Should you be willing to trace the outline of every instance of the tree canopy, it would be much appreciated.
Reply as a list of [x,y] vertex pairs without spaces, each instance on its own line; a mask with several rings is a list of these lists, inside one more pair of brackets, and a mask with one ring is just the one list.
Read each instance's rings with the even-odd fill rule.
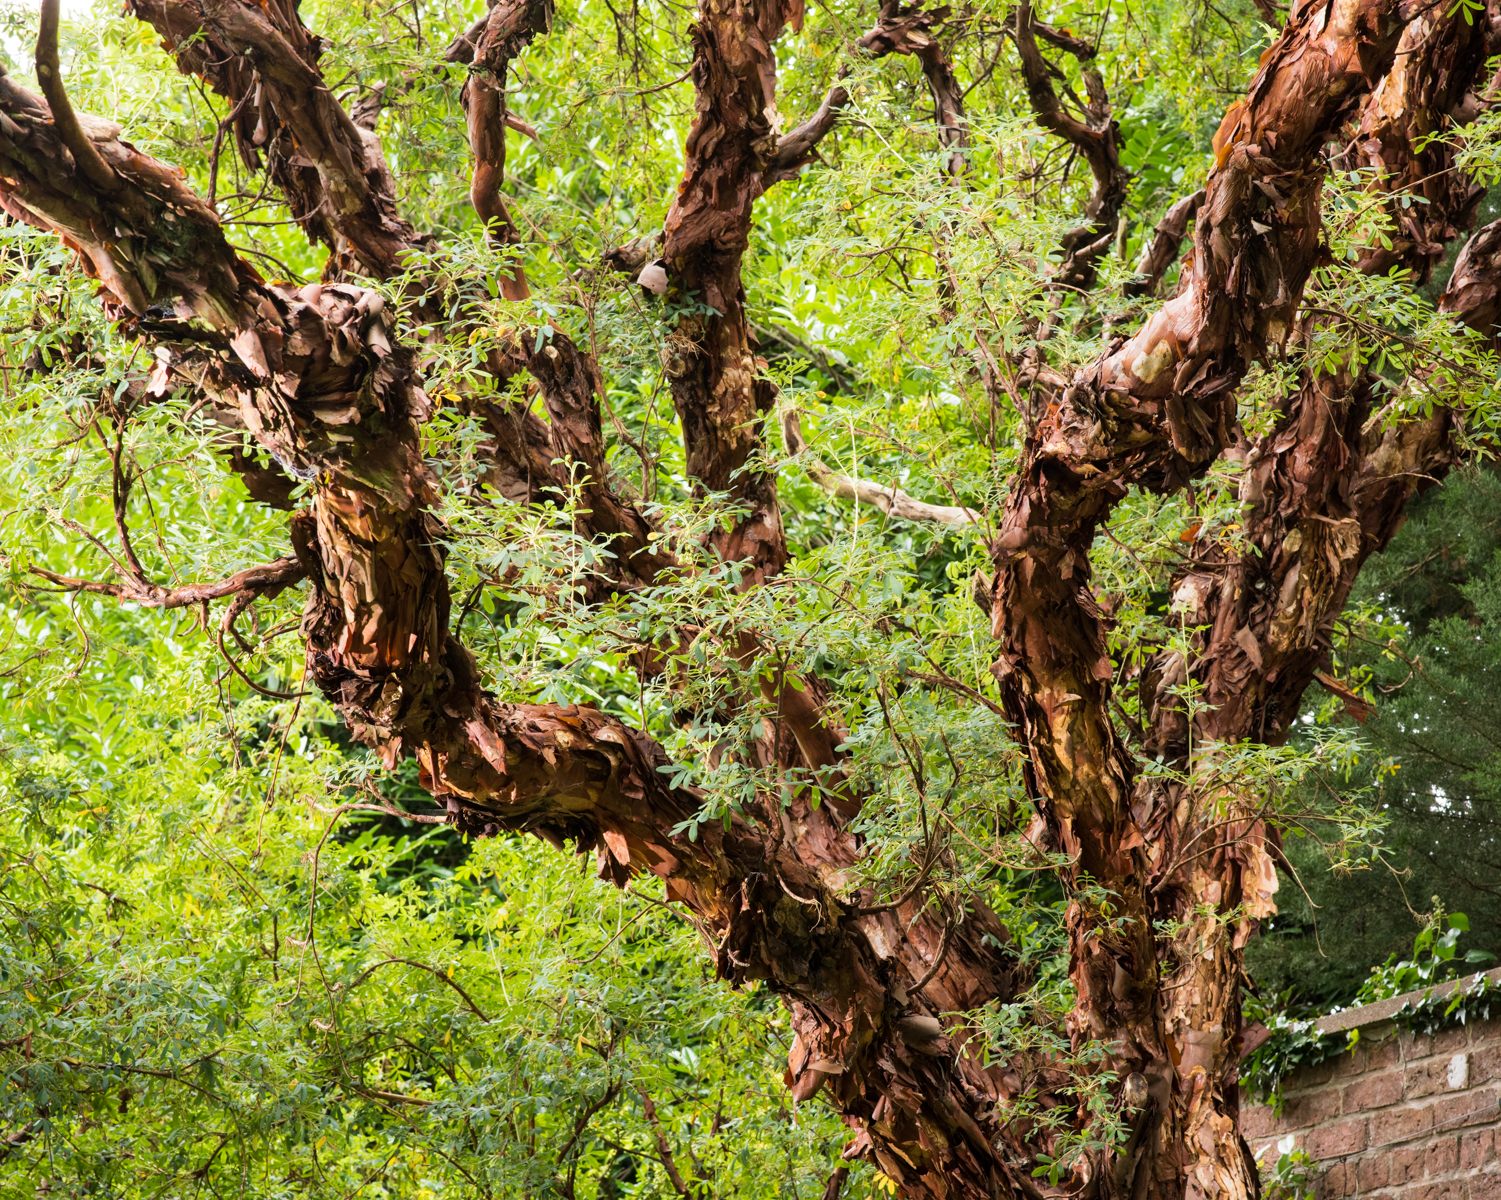
[[[507,1197],[1251,1197],[1260,1184],[1237,1124],[1247,945],[1279,908],[1253,969],[1278,993],[1301,968],[1276,935],[1310,928],[1299,894],[1355,904],[1330,867],[1411,867],[1454,908],[1493,900],[1495,724],[1480,697],[1496,671],[1498,484],[1482,465],[1495,438],[1501,239],[1485,191],[1501,177],[1501,6],[1473,0],[916,4],[750,0],[341,4],[317,0],[126,0],[124,11],[0,8],[0,606],[0,873],[0,1196]],[[1348,985],[1396,938],[1334,938]],[[1380,557],[1420,494],[1453,473],[1392,556]]]

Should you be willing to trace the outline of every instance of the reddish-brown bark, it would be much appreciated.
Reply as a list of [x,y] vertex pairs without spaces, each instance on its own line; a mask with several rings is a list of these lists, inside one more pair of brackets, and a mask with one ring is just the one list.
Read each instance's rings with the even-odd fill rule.
[[[291,289],[269,286],[234,256],[209,209],[186,191],[173,171],[112,138],[98,144],[124,185],[118,199],[79,186],[42,102],[0,78],[0,109],[10,122],[0,148],[6,210],[44,228],[66,230],[100,275],[107,305],[127,320],[165,302],[201,319],[194,346],[213,340],[218,366],[209,382],[291,474],[317,480],[310,511],[294,520],[294,542],[311,584],[304,624],[310,678],[336,705],[353,732],[387,758],[414,757],[426,785],[462,827],[480,833],[519,829],[596,855],[607,878],[655,873],[716,939],[718,970],[730,981],[764,980],[787,998],[798,1033],[788,1071],[796,1094],[807,1099],[824,1087],[866,1131],[868,1151],[893,1165],[921,1163],[935,1175],[1006,1180],[1012,1168],[987,1158],[975,1118],[994,1091],[993,1073],[936,1031],[936,1014],[971,1008],[1016,990],[1016,970],[1002,929],[985,912],[932,914],[919,897],[890,908],[850,909],[838,894],[858,846],[825,808],[796,808],[769,828],[745,819],[704,825],[696,842],[673,832],[699,809],[698,797],[666,785],[660,750],[616,719],[584,708],[499,704],[484,693],[472,657],[448,632],[449,603],[436,524],[426,511],[434,484],[419,454],[415,426],[427,413],[410,349],[392,340],[377,296],[347,283]],[[135,239],[173,230],[144,273]]]
[[[527,41],[546,30],[553,16],[550,0],[504,0],[491,8],[482,30],[475,39],[471,73],[465,84],[463,94],[471,150],[475,159],[470,193],[472,204],[496,245],[512,245],[520,240],[519,231],[501,195],[505,161],[506,98],[505,85],[510,63]],[[501,290],[508,300],[525,299],[528,290],[523,269],[518,265],[501,277]]]
[[396,209],[393,182],[374,134],[356,125],[327,87],[317,67],[321,46],[300,21],[295,0],[272,0],[265,4],[248,4],[240,0],[129,0],[128,9],[157,29],[184,71],[201,76],[232,105],[230,126],[238,152],[247,166],[264,165],[308,235],[332,249],[328,267],[331,277],[352,271],[383,277],[394,273],[415,234]]
[[1113,118],[1102,77],[1088,63],[1095,56],[1090,44],[1071,39],[1063,44],[1082,62],[1085,91],[1084,111],[1078,116],[1066,109],[1053,84],[1054,69],[1045,60],[1037,44],[1040,32],[1030,3],[1025,0],[1014,9],[1011,34],[1016,45],[1032,111],[1040,125],[1072,146],[1085,160],[1093,178],[1093,189],[1084,210],[1084,222],[1063,236],[1063,259],[1053,281],[1059,287],[1081,290],[1094,285],[1099,264],[1117,238],[1119,221],[1130,178],[1120,159],[1118,128]]
[[[1097,529],[1128,487],[1173,488],[1237,442],[1232,390],[1253,358],[1288,336],[1302,289],[1317,261],[1318,147],[1335,132],[1363,89],[1382,81],[1363,118],[1360,147],[1378,160],[1390,185],[1422,177],[1433,164],[1417,161],[1416,141],[1463,104],[1483,57],[1482,30],[1454,17],[1422,16],[1404,28],[1393,5],[1298,5],[1248,95],[1225,119],[1180,292],[1132,338],[1070,384],[1036,430],[997,542],[996,629],[1006,651],[997,671],[1030,755],[1032,784],[1049,835],[1077,863],[1075,884],[1100,883],[1113,900],[1110,924],[1081,898],[1070,907],[1076,1036],[1113,1044],[1116,1068],[1143,1098],[1130,1147],[1114,1164],[1103,1193],[1140,1196],[1243,1196],[1257,1193],[1255,1169],[1235,1129],[1241,950],[1259,918],[1271,913],[1275,873],[1256,808],[1192,782],[1211,773],[1217,743],[1281,739],[1360,561],[1378,543],[1326,501],[1356,488],[1358,455],[1343,448],[1363,427],[1362,391],[1349,380],[1313,379],[1248,476],[1255,500],[1282,515],[1248,515],[1258,554],[1179,586],[1187,624],[1212,626],[1192,671],[1204,684],[1204,708],[1190,743],[1174,686],[1184,680],[1182,663],[1166,665],[1154,681],[1161,704],[1144,750],[1190,781],[1173,785],[1161,770],[1144,775],[1109,713],[1113,666],[1104,650],[1104,617],[1088,591],[1088,549]],[[1472,201],[1468,187],[1446,185],[1431,237],[1410,241],[1424,255],[1463,221]],[[1407,493],[1369,488],[1373,524]],[[1258,580],[1279,552],[1304,565]],[[1200,588],[1223,601],[1215,612],[1194,604]],[[1299,537],[1285,537],[1288,511],[1302,521]],[[1399,32],[1408,39],[1385,80]]]

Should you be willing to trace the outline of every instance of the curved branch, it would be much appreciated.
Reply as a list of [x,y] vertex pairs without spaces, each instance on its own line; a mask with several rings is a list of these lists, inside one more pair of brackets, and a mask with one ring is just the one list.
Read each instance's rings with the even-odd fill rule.
[[1136,277],[1127,282],[1123,290],[1127,296],[1148,296],[1156,294],[1167,271],[1177,259],[1190,222],[1197,214],[1205,196],[1204,190],[1200,189],[1172,204],[1155,227],[1153,236],[1144,248],[1135,269]]
[[[521,239],[502,195],[505,162],[506,80],[510,62],[531,39],[551,27],[552,0],[500,0],[489,11],[488,17],[473,45],[471,73],[461,93],[474,163],[470,194],[472,204],[494,245],[511,246]],[[510,300],[523,300],[530,294],[524,272],[518,263],[500,281],[503,295]]]
[[310,237],[331,247],[330,276],[358,273],[384,278],[398,273],[404,252],[423,241],[397,210],[393,180],[374,134],[356,124],[327,86],[317,66],[320,46],[302,24],[292,0],[128,0],[129,10],[155,28],[182,71],[203,77],[231,106],[230,122],[241,157],[253,167],[264,154],[268,171],[286,197],[293,216]]
[[[582,706],[501,703],[485,691],[473,656],[451,633],[443,531],[431,514],[436,482],[423,458],[418,426],[428,413],[411,349],[394,336],[377,295],[349,284],[273,287],[237,262],[211,209],[186,191],[170,170],[116,140],[102,150],[124,184],[118,199],[99,194],[69,170],[44,106],[0,77],[0,204],[43,229],[67,228],[90,261],[111,265],[111,306],[137,316],[174,288],[204,324],[194,337],[222,354],[204,386],[235,405],[259,443],[311,486],[311,510],[293,519],[293,540],[310,584],[304,622],[308,679],[331,700],[354,735],[391,764],[413,757],[423,784],[460,826],[474,833],[520,830],[597,855],[601,874],[619,883],[637,874],[661,878],[669,898],[687,905],[716,940],[716,969],[732,981],[764,980],[787,1000],[796,1034],[788,1071],[797,1096],[826,1088],[888,1171],[939,1154],[979,1197],[1021,1186],[1022,1172],[995,1149],[1001,1127],[990,1114],[984,1131],[968,1113],[988,1114],[1006,1087],[1003,1070],[945,1039],[915,1038],[939,1012],[966,1010],[1015,994],[1020,969],[994,916],[978,905],[956,924],[940,921],[919,898],[894,910],[847,912],[840,893],[860,843],[823,810],[793,810],[804,827],[796,838],[745,814],[700,823],[700,796],[670,780],[661,747],[614,716]],[[137,258],[119,253],[122,239],[165,268],[150,280],[127,272]],[[933,972],[935,947],[950,951]]]
[[[1062,240],[1064,260],[1050,282],[1057,288],[1088,289],[1096,279],[1098,264],[1115,240],[1130,178],[1120,159],[1119,137],[1101,75],[1089,66],[1084,68],[1087,102],[1084,119],[1075,118],[1062,103],[1051,79],[1056,69],[1044,59],[1036,43],[1040,27],[1034,19],[1031,4],[1025,1],[1015,7],[1011,31],[1018,53],[1032,111],[1039,124],[1075,148],[1085,158],[1095,182],[1085,209],[1085,222],[1067,233]],[[1092,54],[1070,45],[1069,50],[1086,62]]]
[[[909,55],[919,60],[935,104],[935,114],[942,144],[959,156],[946,162],[946,172],[956,175],[962,172],[962,151],[967,139],[962,110],[962,95],[932,30],[948,10],[928,11],[918,7],[906,8],[897,0],[885,0],[877,24],[854,43],[854,54],[874,59],[893,54]],[[766,185],[791,177],[814,158],[819,143],[831,132],[851,99],[845,83],[853,68],[846,63],[837,73],[836,80],[813,115],[780,138],[767,171]]]
[[59,0],[42,0],[35,54],[35,63],[38,80],[63,143],[71,153],[79,169],[94,187],[102,191],[113,191],[119,182],[81,127],[69,100],[62,80],[58,46]]
[[869,505],[897,519],[957,526],[980,524],[983,518],[981,513],[967,507],[939,505],[917,500],[900,489],[836,472],[811,454],[802,433],[799,413],[790,404],[782,407],[782,427],[789,450],[798,457],[807,474],[825,490],[834,495]]
[[274,595],[306,578],[306,570],[296,558],[284,557],[271,562],[246,568],[218,581],[169,587],[133,580],[117,583],[94,581],[61,575],[41,568],[31,567],[31,572],[65,591],[104,595],[149,608],[171,609],[194,606],[229,597]]

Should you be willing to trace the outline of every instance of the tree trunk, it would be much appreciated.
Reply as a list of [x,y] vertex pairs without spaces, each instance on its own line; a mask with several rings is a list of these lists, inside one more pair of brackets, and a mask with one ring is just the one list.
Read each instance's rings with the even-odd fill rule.
[[[1051,840],[1076,862],[1069,915],[1076,1043],[1106,1043],[1135,1113],[1130,1144],[1079,1175],[1092,1194],[1113,1197],[1248,1197],[1260,1194],[1256,1166],[1237,1128],[1243,950],[1260,920],[1275,911],[1275,846],[1260,798],[1228,794],[1214,782],[1218,757],[1235,743],[1283,741],[1362,560],[1395,531],[1389,515],[1413,493],[1412,477],[1388,462],[1385,492],[1365,513],[1352,512],[1371,388],[1368,380],[1308,377],[1276,430],[1249,452],[1246,525],[1253,552],[1226,562],[1210,549],[1175,583],[1174,606],[1188,627],[1208,626],[1191,663],[1169,656],[1148,674],[1155,696],[1145,749],[1161,767],[1145,775],[1108,712],[1116,666],[1105,653],[1105,618],[1089,593],[1089,544],[1128,485],[1170,490],[1241,439],[1231,403],[1238,378],[1265,347],[1282,343],[1295,326],[1298,298],[1318,258],[1318,147],[1339,127],[1365,88],[1376,87],[1355,140],[1392,190],[1432,180],[1433,202],[1407,218],[1398,260],[1424,275],[1439,246],[1474,213],[1475,189],[1452,173],[1444,147],[1418,148],[1465,106],[1485,54],[1484,28],[1455,14],[1424,14],[1404,26],[1393,7],[1298,5],[1243,104],[1234,105],[1221,127],[1189,265],[1177,296],[1105,362],[1078,377],[1036,433],[997,543],[996,630],[1007,651],[998,668],[1008,706],[1030,749],[1032,787]],[[1176,686],[1190,677],[1204,686],[1192,716],[1185,711]],[[1386,271],[1394,256],[1372,254],[1365,267]]]

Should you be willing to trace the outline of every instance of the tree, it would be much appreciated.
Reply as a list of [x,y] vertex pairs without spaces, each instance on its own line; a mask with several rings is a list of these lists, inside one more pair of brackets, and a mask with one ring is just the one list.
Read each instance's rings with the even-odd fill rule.
[[[1474,700],[1492,695],[1497,669],[1494,652],[1498,480],[1492,470],[1472,470],[1422,499],[1391,547],[1362,574],[1347,614],[1341,676],[1367,679],[1370,701],[1350,705],[1367,749],[1354,784],[1372,792],[1384,815],[1381,861],[1347,872],[1321,871],[1317,847],[1290,841],[1286,849],[1308,891],[1288,896],[1267,934],[1251,947],[1251,974],[1266,991],[1325,1006],[1349,1003],[1362,981],[1365,967],[1405,953],[1435,900],[1470,917],[1463,948],[1496,954],[1501,918],[1496,891],[1495,723],[1489,707]],[[1331,694],[1322,699],[1343,711],[1347,702]]]
[[[246,613],[299,588],[304,682],[393,774],[405,765],[455,826],[475,836],[521,831],[588,854],[614,883],[651,876],[700,929],[723,980],[765,983],[791,1014],[788,1084],[800,1104],[822,1093],[856,1133],[849,1147],[909,1197],[1257,1195],[1256,1169],[1237,1130],[1241,976],[1246,942],[1274,908],[1281,799],[1305,760],[1286,740],[1361,565],[1393,535],[1409,499],[1458,459],[1490,393],[1501,226],[1472,236],[1435,306],[1413,290],[1473,217],[1490,139],[1484,66],[1496,13],[1469,4],[1328,0],[1295,4],[1213,136],[1202,189],[1167,206],[1135,274],[1118,260],[1131,220],[1131,154],[1144,180],[1165,155],[1123,139],[1098,62],[1124,17],[1106,10],[1089,38],[1042,22],[1029,3],[952,12],[884,3],[865,34],[809,41],[797,2],[702,0],[688,31],[608,14],[629,70],[691,48],[692,117],[665,220],[644,217],[663,190],[649,124],[606,112],[609,92],[523,70],[564,20],[548,3],[500,0],[451,42],[443,59],[463,66],[470,202],[486,244],[455,230],[442,193],[454,163],[425,153],[434,54],[416,54],[406,71],[356,40],[329,75],[330,48],[285,0],[131,0],[182,69],[212,88],[219,117],[199,187],[111,123],[78,115],[62,85],[55,0],[44,3],[37,44],[38,93],[0,79],[0,206],[16,221],[59,236],[93,278],[113,330],[68,346],[69,367],[111,379],[82,424],[108,458],[113,544],[94,538],[109,577],[34,568],[48,586],[160,610],[225,604],[217,641],[229,656]],[[281,553],[208,582],[161,582],[166,564],[136,531],[160,506],[125,447],[128,430],[163,404],[221,448],[252,497],[290,511]],[[886,355],[910,378],[927,372],[925,434],[958,440],[954,505],[813,460],[794,402],[812,377],[858,389]],[[986,566],[971,588],[995,641],[980,652],[951,586],[918,595],[910,559],[847,560],[850,588],[820,569],[816,521],[839,498],[983,538]],[[847,258],[871,263],[871,281],[837,285],[895,328],[856,362],[772,322],[746,285],[749,255],[769,212],[784,272]],[[228,236],[216,189],[229,143],[326,259],[319,282],[270,280]],[[815,164],[834,141],[860,142],[859,90],[887,57],[913,59],[937,128],[919,189],[894,142],[849,151],[860,181]],[[1071,1009],[1049,1039],[1009,1039],[1041,968],[1003,909],[1050,886],[1061,892]],[[572,135],[573,162],[531,168],[538,228],[508,192],[506,128],[534,132],[508,110],[516,90]],[[849,42],[808,118],[782,132],[780,66]],[[567,222],[615,203],[639,236],[570,261]],[[785,512],[772,413],[826,497]],[[836,215],[801,240],[780,196],[795,185]],[[645,442],[657,386],[670,397],[681,447]],[[598,704],[581,704],[588,663],[636,673]],[[506,678],[539,659],[561,663],[551,693]],[[1008,125],[1042,126],[1058,151],[1008,136]],[[1157,301],[1191,221],[1194,231],[1169,299]],[[1003,56],[1015,76],[968,104]],[[639,98],[669,86],[652,75],[613,95]],[[969,575],[973,556],[949,549],[944,575]],[[236,666],[248,687],[289,691]]]

